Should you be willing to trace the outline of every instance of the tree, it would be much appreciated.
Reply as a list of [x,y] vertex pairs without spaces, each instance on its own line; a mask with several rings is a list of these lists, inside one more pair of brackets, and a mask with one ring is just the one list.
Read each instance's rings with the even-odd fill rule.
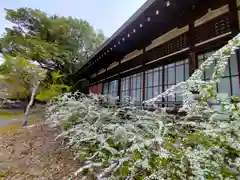
[[[35,97],[37,94],[37,99],[42,101],[51,99],[54,97],[59,95],[64,89],[69,90],[70,87],[63,84],[59,83],[59,79],[63,76],[56,72],[52,73],[52,78],[53,82],[46,81],[47,77],[47,70],[42,68],[38,65],[35,64],[31,61],[25,58],[19,56],[13,57],[6,55],[4,57],[4,63],[1,69],[2,80],[4,80],[8,86],[9,92],[20,93],[26,98],[31,97],[25,110],[25,114],[23,123],[24,127],[27,123],[28,116],[30,109],[33,104]],[[45,93],[48,96],[44,96]]]
[[66,76],[77,71],[78,69],[103,42],[105,38],[101,31],[96,32],[89,24],[87,21],[71,18],[73,17],[62,17],[55,15],[49,16],[39,10],[35,10],[28,8],[21,8],[16,10],[6,9],[6,19],[13,23],[13,28],[6,28],[6,32],[0,40],[0,52],[9,54],[14,57],[18,56],[20,54],[21,56],[36,62],[43,68],[52,71],[59,71]]
[[47,101],[52,99],[58,96],[64,91],[67,92],[71,90],[71,86],[68,86],[63,83],[63,79],[61,78],[65,77],[59,72],[52,72],[50,75],[51,82],[49,82],[49,78],[45,79],[46,80],[42,82],[42,86],[39,87],[39,92],[36,96],[36,99],[40,101]]
[[30,100],[26,108],[25,113],[23,124],[24,126],[27,125],[27,119],[30,108],[32,106],[34,99],[36,93],[41,82],[45,79],[46,75],[46,70],[45,70],[38,66],[32,63],[28,60],[19,56],[15,57],[13,57],[5,56],[4,69],[3,73],[5,81],[9,84],[9,87],[13,86],[14,88],[19,87],[25,90],[26,94],[30,94]]

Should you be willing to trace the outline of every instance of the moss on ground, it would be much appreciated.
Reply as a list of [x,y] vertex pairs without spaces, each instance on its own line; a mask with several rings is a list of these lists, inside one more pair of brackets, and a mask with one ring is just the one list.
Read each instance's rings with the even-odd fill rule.
[[7,111],[0,111],[0,121],[2,119],[6,120],[7,119],[11,119],[18,118],[24,116],[24,113],[18,113],[20,112],[16,113],[15,111],[15,113]]
[[[22,126],[21,122],[15,122],[13,123],[12,123],[5,127],[0,127],[0,133],[3,133],[12,132],[21,128],[22,128]],[[41,120],[32,119],[31,121],[31,118],[28,122],[28,125],[34,125],[39,123],[40,121]]]

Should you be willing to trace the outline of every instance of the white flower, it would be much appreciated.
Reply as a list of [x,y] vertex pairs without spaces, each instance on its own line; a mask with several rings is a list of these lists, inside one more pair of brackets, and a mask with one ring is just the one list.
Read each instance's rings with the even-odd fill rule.
[[[240,159],[237,154],[240,148],[240,110],[235,105],[231,104],[230,98],[216,98],[216,94],[213,90],[219,80],[224,72],[229,57],[235,49],[240,48],[240,35],[238,35],[227,45],[216,52],[205,61],[193,74],[186,82],[182,82],[170,88],[147,102],[150,104],[163,97],[178,94],[183,97],[183,106],[181,109],[188,113],[187,117],[180,119],[177,117],[170,116],[166,113],[166,109],[162,109],[161,112],[150,112],[133,106],[132,98],[126,98],[125,108],[106,108],[101,105],[100,99],[104,102],[108,101],[108,97],[91,94],[88,96],[78,93],[66,93],[59,97],[58,100],[50,103],[46,113],[49,121],[64,126],[67,130],[60,135],[68,139],[67,147],[72,148],[75,152],[76,158],[85,156],[84,166],[77,171],[76,175],[86,169],[92,169],[96,167],[102,171],[98,175],[98,179],[109,179],[113,180],[123,178],[121,173],[127,173],[125,179],[127,180],[139,178],[139,173],[146,173],[146,180],[155,179],[183,179],[204,180],[210,177],[213,179],[238,179],[233,175],[240,172]],[[206,82],[201,80],[204,71],[215,61],[217,62],[212,78]],[[207,102],[212,99],[220,101],[223,106],[223,111],[220,112],[215,109],[210,107]],[[198,91],[203,102],[199,102],[192,93],[192,91]],[[223,170],[228,171],[223,177]],[[228,178],[226,175],[230,174]]]

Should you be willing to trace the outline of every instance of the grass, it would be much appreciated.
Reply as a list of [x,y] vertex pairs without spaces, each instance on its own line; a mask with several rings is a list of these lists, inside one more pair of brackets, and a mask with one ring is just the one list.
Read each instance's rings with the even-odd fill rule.
[[4,111],[0,111],[0,119],[12,119],[24,116],[24,113],[14,112]]
[[[0,133],[4,133],[11,132],[15,131],[21,128],[22,128],[22,126],[21,122],[16,122],[14,123],[7,125],[9,126],[4,127],[0,127]],[[41,120],[32,119],[31,121],[31,118],[28,122],[28,125],[34,125],[39,123],[40,121]]]

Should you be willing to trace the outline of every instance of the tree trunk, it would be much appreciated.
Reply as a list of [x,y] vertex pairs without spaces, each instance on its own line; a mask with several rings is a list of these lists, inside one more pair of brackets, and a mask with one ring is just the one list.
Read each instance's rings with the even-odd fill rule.
[[22,126],[27,126],[28,116],[30,109],[33,104],[35,95],[40,83],[41,82],[37,82],[37,84],[33,86],[32,92],[31,93],[31,97],[29,102],[27,106],[24,114],[24,118]]

